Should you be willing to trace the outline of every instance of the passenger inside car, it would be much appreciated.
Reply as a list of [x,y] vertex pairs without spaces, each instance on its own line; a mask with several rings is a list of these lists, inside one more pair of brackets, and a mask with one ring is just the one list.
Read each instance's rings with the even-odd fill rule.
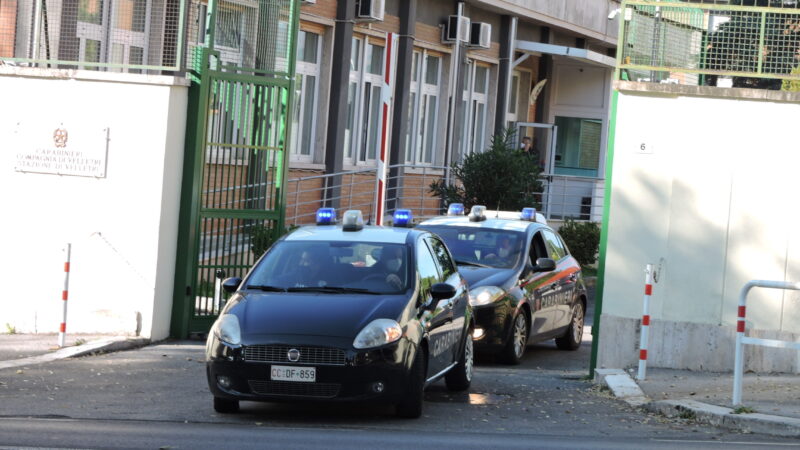
[[381,252],[376,252],[374,256],[378,259],[371,272],[368,278],[372,277],[378,274],[384,277],[385,283],[394,289],[399,290],[406,284],[404,280],[406,271],[405,261],[403,247],[397,246],[388,246],[383,248]]

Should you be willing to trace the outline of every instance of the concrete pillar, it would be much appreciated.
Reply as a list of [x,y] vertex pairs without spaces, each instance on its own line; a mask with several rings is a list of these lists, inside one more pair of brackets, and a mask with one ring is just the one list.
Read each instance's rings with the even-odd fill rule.
[[511,78],[515,53],[516,27],[517,18],[505,15],[501,17],[500,38],[500,56],[498,70],[494,134],[498,134],[505,129],[506,116],[510,96]]
[[[344,140],[347,116],[350,63],[355,11],[355,0],[339,0],[337,4],[337,19],[334,32],[333,59],[334,63],[331,68],[331,85],[338,88],[331,89],[328,116],[328,122],[325,157],[326,173],[337,173],[343,171],[344,163]],[[330,186],[325,194],[327,199],[337,199],[341,192],[341,177],[337,176],[330,180]],[[327,200],[326,206],[338,207],[339,200]]]
[[[415,33],[417,0],[407,0],[400,3],[400,25],[398,43],[395,87],[392,117],[392,129],[390,158],[389,165],[394,166],[405,163],[405,150],[407,138],[407,130],[412,125],[408,123],[408,113],[410,93],[411,73],[413,58],[414,35]],[[387,212],[402,207],[399,197],[402,189],[401,170],[396,167],[390,168],[387,193]]]

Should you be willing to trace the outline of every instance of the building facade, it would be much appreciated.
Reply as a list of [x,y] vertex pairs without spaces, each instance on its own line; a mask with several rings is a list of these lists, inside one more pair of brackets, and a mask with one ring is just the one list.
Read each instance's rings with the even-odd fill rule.
[[[430,182],[447,175],[447,167],[471,153],[485,151],[494,135],[509,126],[517,132],[517,143],[528,137],[546,176],[545,208],[550,218],[600,219],[610,85],[616,47],[617,17],[608,18],[619,5],[614,1],[572,1],[561,4],[545,1],[425,1],[363,2],[383,6],[377,10],[360,12],[361,2],[320,0],[301,5],[301,31],[289,182],[289,224],[310,221],[321,197],[330,204],[370,210],[374,202],[375,176],[383,147],[388,151],[388,214],[395,207],[411,208],[421,215],[438,214],[442,205],[426,191]],[[386,145],[382,140],[383,125],[389,127]],[[388,96],[388,111],[380,107]],[[383,86],[388,73],[392,86]]]
[[[321,204],[362,209],[369,218],[376,219],[378,182],[385,183],[386,214],[399,207],[412,208],[418,216],[439,214],[443,205],[427,191],[431,182],[448,176],[448,167],[466,155],[486,150],[493,135],[508,126],[530,139],[548,179],[545,211],[553,218],[599,219],[611,70],[618,22],[607,17],[619,6],[615,0],[376,1],[319,0],[300,3],[298,37],[290,46],[296,1],[219,0],[212,16],[207,1],[195,0],[0,0],[0,87],[18,107],[1,109],[0,141],[10,143],[1,163],[0,185],[10,192],[22,188],[27,195],[13,196],[12,209],[34,222],[15,221],[5,229],[0,241],[13,257],[1,265],[15,282],[10,289],[6,301],[1,320],[20,331],[55,332],[60,322],[63,246],[73,243],[68,332],[120,332],[159,339],[175,333],[175,311],[182,308],[210,320],[221,305],[216,270],[235,263],[243,271],[255,260],[253,214],[259,213],[259,227],[279,213],[255,211],[262,203],[284,207],[287,225],[307,223]],[[212,65],[228,78],[211,87],[204,107],[193,94],[199,72],[197,56],[213,42]],[[183,220],[189,190],[212,211],[202,224]],[[187,161],[195,161],[204,183],[187,183]],[[279,185],[285,204],[261,195]],[[283,75],[270,86],[253,80],[253,76]],[[198,128],[197,115],[203,108],[210,127]],[[285,124],[263,118],[291,112]],[[294,95],[272,94],[293,85]],[[191,253],[179,244],[184,238],[195,247]],[[288,154],[286,176],[281,173],[284,152]],[[294,81],[284,76],[295,65]],[[228,220],[218,209],[234,212]]]

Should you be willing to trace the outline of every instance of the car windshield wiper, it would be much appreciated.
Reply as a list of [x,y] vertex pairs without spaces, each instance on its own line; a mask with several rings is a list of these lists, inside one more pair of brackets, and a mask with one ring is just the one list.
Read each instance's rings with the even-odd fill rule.
[[482,264],[475,262],[459,260],[455,261],[457,265],[463,265],[479,267],[486,268],[492,268],[492,266],[487,266],[489,265]]
[[322,286],[320,287],[310,286],[308,287],[291,287],[287,289],[287,292],[311,292],[334,293],[358,293],[376,295],[380,295],[381,293],[367,289],[347,287],[329,286]]
[[264,291],[273,292],[287,292],[287,289],[282,287],[267,285],[247,285],[246,288],[249,289],[256,289]]

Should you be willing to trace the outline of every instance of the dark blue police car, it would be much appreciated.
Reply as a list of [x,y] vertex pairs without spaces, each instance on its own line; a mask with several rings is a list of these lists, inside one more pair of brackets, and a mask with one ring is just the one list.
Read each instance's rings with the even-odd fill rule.
[[206,348],[208,381],[217,412],[236,412],[240,400],[263,401],[374,401],[395,404],[399,417],[420,417],[425,386],[443,377],[450,390],[466,390],[471,383],[473,364],[473,322],[467,286],[441,239],[429,232],[404,227],[412,220],[408,211],[398,211],[394,227],[364,226],[360,211],[346,211],[341,225],[335,225],[336,212],[325,208],[317,213],[318,225],[299,228],[276,242],[243,279],[225,279],[224,288],[233,294],[209,334]]
[[417,227],[434,233],[443,239],[456,260],[459,270],[469,283],[470,302],[474,309],[476,326],[474,332],[475,348],[480,351],[493,353],[506,363],[519,364],[528,343],[554,339],[559,350],[576,350],[581,345],[587,302],[587,297],[580,266],[556,231],[548,226],[544,217],[532,208],[525,208],[521,212],[487,211],[484,206],[474,206],[467,217],[461,204],[452,204],[447,215],[424,221]]

